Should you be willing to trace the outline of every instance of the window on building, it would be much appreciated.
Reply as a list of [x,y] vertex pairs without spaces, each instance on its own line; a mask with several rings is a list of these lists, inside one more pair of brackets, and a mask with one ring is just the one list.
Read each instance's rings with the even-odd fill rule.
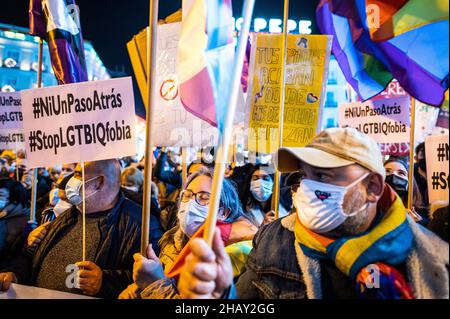
[[334,108],[338,106],[338,104],[336,100],[335,101],[335,96],[334,92],[330,91],[328,93],[327,91],[326,98],[325,107],[330,107]]
[[326,130],[328,128],[332,128],[336,127],[336,126],[335,122],[333,118],[328,118],[326,122],[326,128],[325,126]]
[[3,64],[8,68],[14,68],[19,67],[19,62],[20,52],[15,50],[7,50],[6,53],[5,58]]

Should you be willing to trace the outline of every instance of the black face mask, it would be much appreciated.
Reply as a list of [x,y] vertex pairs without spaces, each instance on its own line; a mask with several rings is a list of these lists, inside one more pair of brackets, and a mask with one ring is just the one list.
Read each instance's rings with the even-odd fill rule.
[[393,174],[391,175],[386,176],[386,183],[390,185],[397,193],[400,197],[404,196],[408,191],[408,180],[404,179]]
[[424,172],[426,172],[426,160],[424,159],[420,159],[422,160],[418,160],[417,164],[420,169]]

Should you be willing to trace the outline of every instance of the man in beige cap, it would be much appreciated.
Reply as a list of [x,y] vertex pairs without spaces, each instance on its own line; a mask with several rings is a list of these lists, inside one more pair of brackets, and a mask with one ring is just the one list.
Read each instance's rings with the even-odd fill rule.
[[215,239],[211,250],[201,238],[192,242],[191,251],[180,277],[178,287],[183,298],[252,298],[318,298],[329,299],[352,298],[408,299],[417,298],[449,298],[448,266],[449,262],[449,245],[408,218],[401,200],[389,186],[384,183],[385,175],[381,154],[376,141],[352,128],[333,128],[321,132],[304,148],[280,148],[276,157],[278,169],[282,172],[299,172],[302,178],[292,190],[295,213],[260,229],[253,241],[253,249],[248,258],[245,272],[234,287],[231,278],[231,264],[221,244],[219,233]]

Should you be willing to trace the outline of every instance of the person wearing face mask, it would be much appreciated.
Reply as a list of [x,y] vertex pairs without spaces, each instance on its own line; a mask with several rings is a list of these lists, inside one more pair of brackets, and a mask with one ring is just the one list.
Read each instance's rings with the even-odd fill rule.
[[[147,258],[139,254],[134,255],[135,260],[133,276],[135,284],[122,293],[122,298],[136,297],[136,289],[141,292],[140,297],[149,299],[174,298],[177,294],[175,283],[186,252],[184,248],[192,238],[201,236],[204,224],[208,214],[211,186],[213,174],[210,170],[202,168],[188,177],[186,188],[181,193],[178,208],[178,225],[164,234],[160,241],[161,247],[161,252],[158,259],[150,246],[147,252]],[[227,247],[227,251],[232,257],[234,267],[233,273],[236,277],[242,272],[246,257],[251,248],[251,240],[256,232],[257,228],[244,218],[240,202],[234,185],[229,180],[224,180],[221,196],[221,203],[218,216],[218,226],[221,230],[222,240]]]
[[[409,176],[409,166],[407,162],[401,158],[392,156],[383,164],[386,170],[386,183],[393,188],[402,200],[405,207],[408,207],[408,198]],[[409,213],[416,221],[425,226],[428,222],[428,209],[424,207],[421,194],[415,181],[413,178],[413,198],[412,209]]]
[[[143,190],[144,176],[142,172],[138,169],[134,167],[127,167],[122,171],[121,176],[121,190],[124,196],[128,198],[136,203],[141,206],[143,202]],[[158,221],[161,217],[161,213],[158,201],[157,200],[157,190],[156,186],[152,181],[151,200],[151,213]]]
[[[449,299],[449,245],[415,222],[408,216],[401,200],[390,186],[384,182],[386,175],[381,153],[377,144],[372,138],[352,128],[331,128],[320,133],[303,148],[281,148],[277,154],[277,167],[282,172],[300,172],[302,176],[299,185],[293,186],[293,201],[296,213],[272,223],[260,229],[253,242],[253,249],[248,258],[245,271],[234,286],[230,277],[231,269],[229,260],[223,252],[223,248],[216,236],[211,249],[201,238],[191,242],[191,251],[181,272],[178,287],[182,298],[207,298],[232,297],[257,299],[262,298],[339,299],[379,299]],[[191,272],[199,266],[203,267],[201,272]]]
[[142,189],[144,180],[144,176],[142,172],[136,168],[132,167],[127,167],[122,171],[121,176],[121,183],[122,191],[126,197],[127,197],[138,203],[140,205],[142,205],[142,201],[143,191]]
[[[46,224],[54,220],[65,211],[71,209],[72,205],[68,200],[66,196],[65,189],[68,182],[74,175],[73,173],[66,176],[60,175],[54,186],[49,193],[49,201],[45,207],[41,210],[36,212],[36,219],[39,220],[39,225]],[[28,243],[32,242],[34,247],[36,243],[34,241],[30,240],[30,236],[36,238],[36,234],[37,235],[41,233],[35,228],[30,234],[28,238]]]
[[425,148],[425,143],[423,142],[416,146],[415,151],[414,177],[419,189],[420,193],[422,197],[423,205],[426,207],[430,206],[428,194],[427,173],[426,157]]
[[61,175],[57,182],[56,187],[50,191],[49,196],[49,202],[46,208],[38,215],[38,220],[40,220],[39,226],[30,232],[27,238],[27,248],[30,252],[34,252],[47,234],[48,230],[48,226],[59,216],[66,211],[71,209],[73,205],[69,202],[66,196],[65,192],[65,188],[68,182],[73,176],[73,173],[65,177]]
[[[164,230],[167,231],[175,227],[178,221],[177,215],[178,213],[178,202],[171,200],[174,198],[168,198],[166,199],[160,199],[159,202],[161,206],[161,215],[160,219]],[[187,178],[198,171],[203,170],[213,169],[214,165],[210,163],[206,163],[202,161],[192,161],[187,167]]]
[[[271,209],[271,204],[274,181],[273,182],[274,175],[269,173],[269,167],[264,165],[255,165],[249,172],[246,179],[244,191],[241,194],[241,201],[244,205],[246,216],[255,226],[259,227],[265,223],[270,217],[274,216],[274,212]],[[284,217],[289,214],[287,210],[280,201],[279,208],[279,217]]]
[[[165,192],[165,201],[170,202],[174,202],[178,196],[180,189],[182,185],[182,177],[180,167],[175,163],[171,159],[170,150],[168,153],[165,147],[162,147],[156,160],[156,163],[153,170],[153,176],[160,182],[164,183]],[[165,208],[165,203],[161,203],[161,207]]]
[[[31,253],[27,250],[22,252],[18,257],[10,262],[0,273],[0,287],[7,289],[12,281],[43,288],[67,292],[83,294],[104,298],[116,298],[122,290],[132,283],[133,254],[140,249],[141,223],[141,207],[123,196],[120,190],[120,163],[116,160],[104,160],[85,163],[85,182],[83,186],[81,171],[81,166],[77,165],[74,175],[67,183],[65,187],[65,193],[68,201],[73,205],[71,209],[65,211],[52,222],[48,226],[46,234],[35,251]],[[79,269],[79,288],[74,288],[66,285],[67,274],[66,267],[75,264]],[[86,261],[82,261],[82,225],[83,187],[85,194],[86,232]],[[157,228],[158,222],[151,216],[150,240],[156,248],[162,232]]]
[[22,234],[24,232],[29,216],[29,208],[25,189],[20,183],[10,178],[0,179],[0,264],[5,261],[10,257],[19,253],[23,245],[24,240]]

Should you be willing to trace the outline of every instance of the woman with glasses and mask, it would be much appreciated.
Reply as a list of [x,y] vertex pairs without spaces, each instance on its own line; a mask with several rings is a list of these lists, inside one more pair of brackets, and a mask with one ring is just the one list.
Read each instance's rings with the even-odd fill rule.
[[[258,227],[274,220],[275,213],[271,210],[273,189],[274,183],[274,175],[269,171],[269,167],[265,165],[254,165],[248,174],[241,192],[241,201],[244,207],[245,215],[254,225]],[[279,208],[279,217],[281,218],[287,216],[289,209],[284,206],[282,201],[280,199]]]
[[[119,298],[138,298],[141,291],[140,297],[152,299],[167,298],[175,298],[177,294],[175,277],[176,279],[179,269],[183,262],[183,249],[191,239],[202,235],[203,227],[208,215],[209,204],[212,197],[211,191],[213,174],[211,170],[202,168],[189,176],[185,187],[180,195],[177,218],[179,224],[164,234],[160,241],[161,252],[158,258],[150,247],[147,251],[147,258],[137,253],[134,257],[133,278],[135,283],[127,288]],[[247,256],[251,249],[251,242],[258,229],[248,221],[244,216],[236,189],[232,183],[225,179],[223,183],[217,220],[217,226],[221,231],[223,241],[232,260],[234,273],[236,277],[242,272]]]

